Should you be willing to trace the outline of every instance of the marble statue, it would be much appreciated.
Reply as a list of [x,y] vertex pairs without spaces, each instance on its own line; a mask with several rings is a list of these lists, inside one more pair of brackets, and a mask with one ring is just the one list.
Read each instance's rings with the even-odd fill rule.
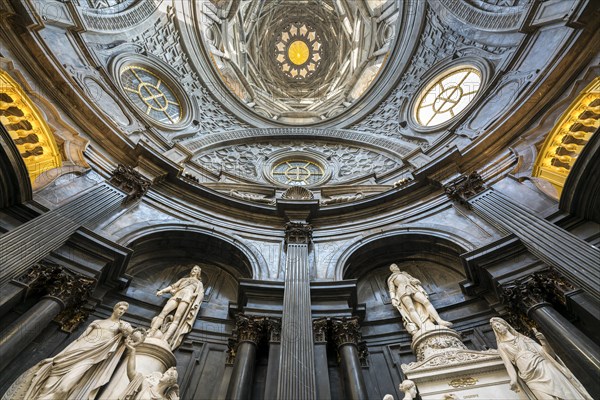
[[124,342],[128,350],[127,371],[127,375],[130,381],[123,394],[119,396],[119,400],[179,400],[179,388],[177,384],[178,375],[175,367],[172,367],[163,373],[157,372],[146,376],[136,370],[136,344],[129,338]]
[[411,380],[405,380],[399,385],[399,389],[406,395],[403,398],[403,400],[413,400],[417,398],[417,391],[415,383]]
[[389,394],[388,394],[384,395],[384,396],[382,400],[394,400],[394,399],[393,395]]
[[391,274],[387,281],[390,296],[392,303],[399,311],[402,316],[407,331],[412,334],[419,330],[433,329],[436,324],[441,326],[448,327],[452,326],[451,322],[446,321],[441,318],[429,300],[427,294],[421,285],[421,282],[404,271],[400,271],[399,267],[395,264],[391,264],[390,267]]
[[539,399],[546,399],[567,400],[580,399],[591,400],[592,398],[581,384],[561,362],[555,358],[555,354],[546,341],[544,335],[539,332],[535,331],[536,338],[540,341],[541,345],[526,336],[519,333],[503,319],[495,317],[489,321],[497,339],[498,351],[505,365],[510,378],[510,388],[515,392],[519,391],[517,380],[517,374],[523,380],[534,395]]
[[128,309],[128,302],[119,302],[114,306],[112,314],[109,318],[102,320],[96,320],[91,323],[82,335],[54,357],[43,360],[29,370],[14,383],[15,391],[9,396],[2,399],[55,400],[78,399],[92,399],[99,389],[108,382],[117,365],[119,360],[125,349],[124,340],[133,330],[130,324],[120,319]]
[[158,336],[167,341],[173,350],[180,345],[184,335],[189,332],[192,328],[204,296],[204,289],[201,279],[201,268],[196,265],[191,269],[189,277],[182,278],[173,284],[163,289],[157,291],[156,295],[160,296],[166,293],[170,293],[171,297],[167,302],[159,315],[152,320],[149,336],[154,337]]

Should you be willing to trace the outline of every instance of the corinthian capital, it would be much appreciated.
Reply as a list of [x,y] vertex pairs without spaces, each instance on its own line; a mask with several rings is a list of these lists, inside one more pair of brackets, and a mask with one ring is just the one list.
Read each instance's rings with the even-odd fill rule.
[[345,344],[351,344],[358,345],[362,337],[360,331],[360,325],[358,321],[358,317],[354,317],[350,318],[332,318],[331,322],[333,338],[337,346],[339,347]]
[[484,184],[483,178],[475,170],[471,174],[462,176],[445,185],[444,188],[445,192],[450,199],[458,202],[463,205],[468,205],[468,199],[483,191],[485,189],[483,184]]
[[151,181],[144,177],[137,171],[133,167],[120,164],[117,167],[113,172],[109,183],[121,190],[127,194],[127,201],[132,201],[141,198],[147,191],[151,185]]

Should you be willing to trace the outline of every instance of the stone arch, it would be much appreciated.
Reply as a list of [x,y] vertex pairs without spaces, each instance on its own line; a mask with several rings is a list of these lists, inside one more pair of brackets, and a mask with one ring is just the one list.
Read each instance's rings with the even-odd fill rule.
[[[145,224],[137,229],[131,231],[120,239],[120,243],[134,249],[144,243],[156,242],[157,238],[161,237],[166,238],[167,243],[174,243],[176,249],[180,248],[187,252],[193,252],[193,244],[197,247],[202,243],[214,249],[220,249],[225,254],[229,254],[229,260],[233,267],[229,272],[243,278],[251,278],[259,276],[259,271],[266,269],[266,262],[261,256],[256,254],[247,246],[234,237],[208,228],[176,223],[149,226]],[[131,267],[135,269],[135,255],[129,263],[128,274]],[[226,259],[222,259],[224,266]]]

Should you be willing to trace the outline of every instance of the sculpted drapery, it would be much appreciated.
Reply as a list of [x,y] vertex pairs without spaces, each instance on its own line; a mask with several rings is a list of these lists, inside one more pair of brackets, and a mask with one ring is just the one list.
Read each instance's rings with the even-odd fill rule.
[[510,385],[512,390],[518,391],[517,374],[523,380],[538,399],[574,400],[576,399],[593,400],[581,384],[565,366],[556,359],[552,350],[546,343],[543,335],[539,331],[536,335],[543,345],[541,345],[526,336],[519,333],[501,318],[492,318],[490,322],[496,336],[498,347],[498,351],[505,365],[511,380]]
[[132,332],[132,326],[120,319],[128,308],[128,302],[119,302],[114,307],[112,315],[108,319],[93,321],[81,336],[54,357],[43,360],[22,375],[15,383],[3,398],[3,400],[21,399],[36,400],[63,400],[72,399],[82,400],[93,399],[100,388],[109,381],[124,350],[124,338]]

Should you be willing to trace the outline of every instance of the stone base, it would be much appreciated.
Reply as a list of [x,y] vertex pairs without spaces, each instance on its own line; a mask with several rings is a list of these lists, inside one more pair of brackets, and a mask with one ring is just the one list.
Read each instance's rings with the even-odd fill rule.
[[516,399],[525,400],[529,398],[522,389],[518,394],[510,390],[509,385],[510,380],[504,364],[496,350],[480,351],[465,350],[451,350],[433,355],[422,361],[402,365],[402,370],[408,380],[412,380],[418,389],[420,395],[423,400],[470,399],[484,400],[491,399]]
[[438,354],[444,353],[452,349],[457,350],[463,349],[467,350],[462,341],[459,333],[452,329],[445,327],[435,325],[431,327],[426,327],[413,333],[412,345],[411,346],[413,352],[417,357],[417,361],[422,361]]
[[[167,342],[161,339],[155,338],[146,338],[145,341],[136,347],[136,367],[137,371],[145,375],[149,375],[155,372],[163,373],[171,367],[176,366],[176,360]],[[127,356],[124,356],[108,384],[104,389],[98,399],[101,400],[111,400],[118,399],[128,386],[129,382],[127,374]]]

